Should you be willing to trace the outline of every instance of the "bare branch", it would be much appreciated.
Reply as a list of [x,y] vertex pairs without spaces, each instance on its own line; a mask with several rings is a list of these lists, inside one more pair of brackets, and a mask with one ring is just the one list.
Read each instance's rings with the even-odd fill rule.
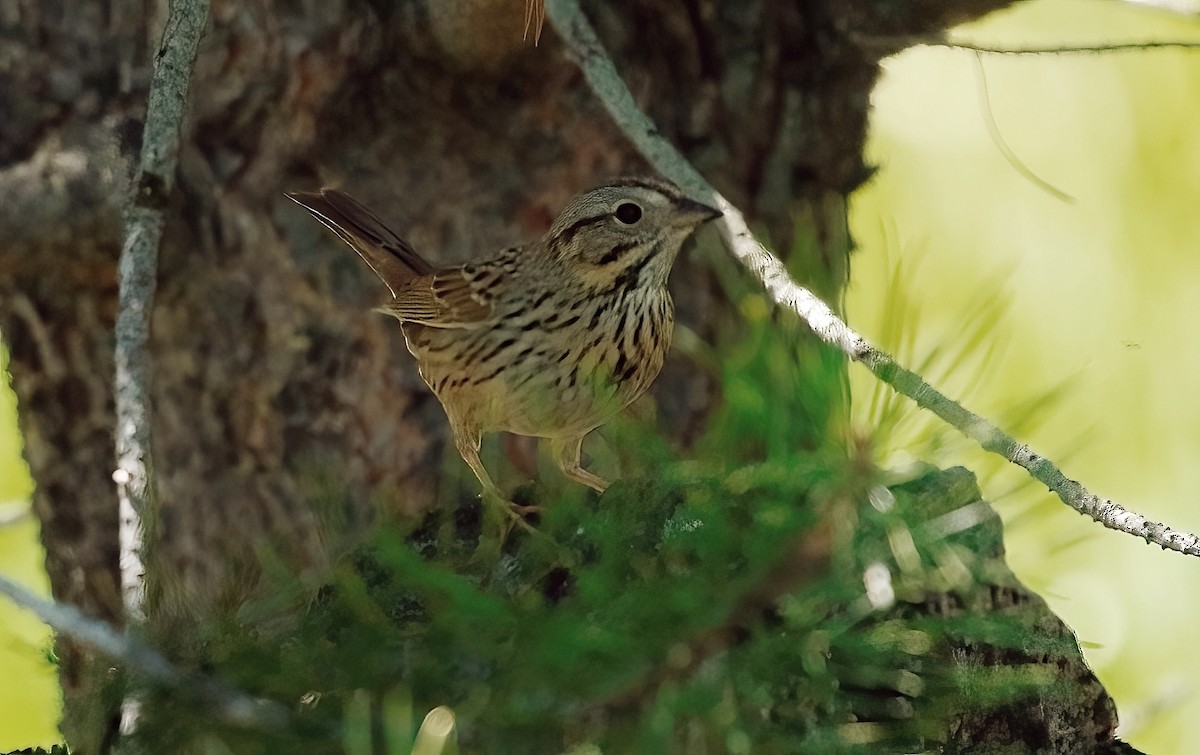
[[113,474],[120,500],[120,552],[123,598],[129,620],[142,619],[143,581],[142,520],[151,505],[153,492],[149,388],[151,361],[147,346],[157,270],[157,256],[165,220],[164,211],[174,183],[187,92],[199,42],[208,17],[208,0],[173,0],[157,54],[150,87],[138,174],[133,184],[126,220],[126,230],[119,262],[119,307],[115,329],[116,469]]
[[988,54],[1021,56],[1067,54],[1097,54],[1121,52],[1140,52],[1169,49],[1194,50],[1200,49],[1200,42],[1178,41],[1152,41],[1087,45],[1059,45],[1040,47],[1005,47],[981,45],[965,42],[956,42],[946,40],[935,44],[942,47]]
[[580,66],[591,88],[629,139],[655,168],[689,192],[709,201],[725,213],[716,222],[725,245],[737,260],[758,279],[774,302],[798,314],[822,340],[840,350],[852,360],[862,363],[883,382],[932,412],[988,450],[1025,469],[1071,507],[1112,529],[1134,535],[1165,549],[1200,557],[1200,538],[1148,520],[1109,499],[1100,498],[1075,481],[1068,479],[1054,464],[1017,441],[984,418],[964,408],[925,382],[919,375],[897,364],[891,356],[877,349],[846,324],[823,301],[793,280],[782,263],[754,238],[741,212],[707,183],[687,160],[660,134],[647,116],[638,108],[576,0],[548,0],[547,15],[575,62]]
[[945,35],[914,35],[892,36],[854,35],[854,43],[863,49],[879,51],[883,54],[890,54],[908,48],[920,46],[937,47],[993,55],[1016,56],[1039,56],[1077,54],[1101,54],[1175,49],[1182,50],[1200,50],[1200,41],[1189,41],[1181,40],[1124,42],[1078,45],[1057,44],[1053,45],[1014,47],[987,45],[955,40]]
[[[116,468],[113,473],[119,496],[119,560],[123,603],[128,623],[144,620],[144,519],[154,508],[150,396],[151,354],[147,347],[157,271],[157,258],[165,220],[165,210],[174,185],[181,131],[187,104],[187,94],[200,39],[208,20],[209,0],[172,0],[162,40],[154,59],[138,174],[132,185],[124,239],[118,265],[119,305],[115,328]],[[121,731],[128,734],[135,728],[140,704],[136,697],[128,697],[123,704]]]
[[74,607],[42,598],[0,574],[0,591],[18,605],[30,611],[54,630],[96,650],[157,684],[175,689],[211,707],[215,716],[225,724],[260,730],[277,730],[285,727],[290,717],[286,708],[277,702],[253,697],[225,685],[211,678],[185,674],[174,667],[157,651],[137,641],[127,633],[122,633],[107,623],[87,616]]

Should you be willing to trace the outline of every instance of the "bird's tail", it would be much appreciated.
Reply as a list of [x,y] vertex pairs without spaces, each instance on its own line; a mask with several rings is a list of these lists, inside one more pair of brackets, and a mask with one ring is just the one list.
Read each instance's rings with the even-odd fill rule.
[[394,297],[403,286],[414,278],[434,272],[434,268],[405,241],[392,231],[370,210],[347,194],[335,189],[324,189],[317,193],[295,192],[286,195],[309,212],[356,251],[389,288]]

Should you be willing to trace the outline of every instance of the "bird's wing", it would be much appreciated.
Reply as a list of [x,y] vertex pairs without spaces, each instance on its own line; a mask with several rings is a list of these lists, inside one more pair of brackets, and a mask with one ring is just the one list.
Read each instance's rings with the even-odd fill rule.
[[378,310],[406,322],[413,322],[432,327],[451,328],[473,328],[492,320],[495,310],[495,298],[494,288],[499,276],[469,265],[464,267],[448,269],[415,279],[407,286],[396,293],[394,300]]

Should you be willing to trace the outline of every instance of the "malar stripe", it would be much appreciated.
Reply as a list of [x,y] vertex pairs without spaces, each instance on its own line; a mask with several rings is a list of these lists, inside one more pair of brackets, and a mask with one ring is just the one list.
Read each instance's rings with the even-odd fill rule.
[[636,241],[632,241],[616,245],[597,260],[596,264],[603,266],[617,261],[628,252],[640,244]]
[[610,295],[623,290],[635,288],[642,271],[661,251],[663,245],[660,241],[654,245],[647,254],[643,255],[639,260],[628,267],[618,275],[610,291]]
[[611,185],[621,187],[635,187],[642,188],[658,192],[670,198],[677,198],[682,196],[680,190],[675,186],[667,182],[641,178],[637,177],[626,177],[617,180]]

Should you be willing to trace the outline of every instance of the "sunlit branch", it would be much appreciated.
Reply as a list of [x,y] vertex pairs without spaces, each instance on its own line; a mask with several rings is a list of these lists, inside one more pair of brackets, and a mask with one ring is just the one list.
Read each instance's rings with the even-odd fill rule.
[[1200,557],[1200,537],[1150,521],[1110,500],[1095,495],[1075,481],[1068,479],[1053,463],[1017,441],[984,418],[958,404],[925,382],[920,376],[896,363],[891,356],[877,349],[846,324],[822,300],[793,280],[782,263],[754,238],[741,212],[704,180],[692,165],[666,140],[636,104],[576,0],[548,0],[546,14],[591,87],[621,129],[641,153],[661,173],[695,195],[714,203],[725,215],[716,221],[721,237],[732,255],[758,279],[774,302],[798,314],[819,338],[868,368],[877,377],[980,444],[1023,468],[1071,507],[1112,529],[1134,535],[1163,548]]
[[943,34],[935,35],[887,35],[883,36],[858,34],[851,37],[854,44],[863,49],[879,51],[883,54],[890,54],[912,47],[933,47],[1002,56],[1038,56],[1104,54],[1128,52],[1142,52],[1158,50],[1200,50],[1200,41],[1172,40],[1154,40],[1075,45],[1063,44],[1015,46],[990,45],[958,40]]
[[1099,54],[1121,52],[1142,52],[1154,50],[1176,49],[1183,50],[1200,50],[1200,42],[1178,41],[1154,41],[1085,45],[1060,45],[1017,47],[993,46],[945,40],[934,42],[927,41],[919,43],[928,45],[995,55],[1018,56],[1052,55],[1059,54]]

